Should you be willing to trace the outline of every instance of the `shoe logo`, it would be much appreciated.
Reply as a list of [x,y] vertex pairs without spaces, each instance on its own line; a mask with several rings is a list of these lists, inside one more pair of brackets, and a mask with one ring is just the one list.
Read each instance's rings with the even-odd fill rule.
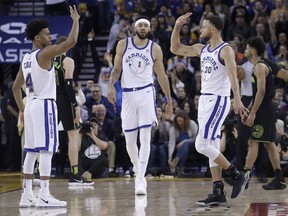
[[74,180],[79,183],[83,183],[83,180],[79,180],[75,179]]
[[281,182],[279,183],[286,186],[287,185],[283,182]]
[[40,198],[41,200],[47,204],[48,204],[48,200],[43,200],[45,199]]

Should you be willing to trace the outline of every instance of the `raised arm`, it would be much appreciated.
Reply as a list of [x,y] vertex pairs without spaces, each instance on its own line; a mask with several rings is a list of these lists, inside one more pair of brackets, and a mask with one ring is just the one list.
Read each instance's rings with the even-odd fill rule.
[[184,15],[181,16],[176,20],[174,28],[172,32],[171,38],[171,42],[170,51],[175,54],[177,55],[184,56],[200,56],[200,53],[204,45],[200,44],[196,44],[192,46],[188,46],[181,44],[180,39],[180,32],[182,25],[187,23],[187,19],[193,14],[189,12]]
[[39,53],[38,60],[40,66],[44,65],[44,69],[46,65],[50,63],[51,65],[51,60],[53,57],[61,54],[64,53],[76,45],[78,37],[79,31],[79,19],[80,17],[78,13],[75,5],[72,6],[74,7],[70,6],[70,14],[73,21],[72,27],[69,35],[67,39],[63,42],[57,45],[53,45],[45,47],[42,52]]
[[123,53],[125,49],[126,45],[126,40],[124,39],[119,41],[116,48],[116,52],[114,60],[114,66],[111,72],[111,73],[108,86],[108,98],[109,102],[115,105],[116,99],[116,91],[114,85],[119,78],[122,70],[122,59]]
[[172,100],[170,91],[170,87],[167,75],[166,75],[163,63],[163,54],[161,49],[159,45],[155,44],[153,46],[154,68],[155,73],[156,71],[158,81],[164,93],[167,100],[166,114],[166,118],[170,118],[172,114],[173,109],[172,106]]

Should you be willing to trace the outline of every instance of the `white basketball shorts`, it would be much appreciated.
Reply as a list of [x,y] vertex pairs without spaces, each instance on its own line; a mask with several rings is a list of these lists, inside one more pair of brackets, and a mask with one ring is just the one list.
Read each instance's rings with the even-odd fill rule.
[[134,131],[146,127],[151,127],[154,123],[158,124],[156,113],[156,105],[155,100],[156,102],[155,90],[153,86],[149,86],[140,90],[130,91],[123,91],[122,98],[122,109],[121,114],[123,131],[128,132]]
[[228,96],[208,95],[202,94],[199,99],[198,113],[199,133],[200,136],[206,139],[215,140],[216,138],[220,138],[221,128],[222,125],[225,119],[229,112],[230,108],[230,97]]
[[49,151],[55,153],[58,148],[58,135],[57,122],[58,124],[57,115],[57,106],[55,101],[50,99],[44,99],[46,100],[38,99],[28,100],[25,107],[24,116],[24,125],[25,141],[24,150],[28,151],[32,151],[39,152],[40,150],[44,150]]

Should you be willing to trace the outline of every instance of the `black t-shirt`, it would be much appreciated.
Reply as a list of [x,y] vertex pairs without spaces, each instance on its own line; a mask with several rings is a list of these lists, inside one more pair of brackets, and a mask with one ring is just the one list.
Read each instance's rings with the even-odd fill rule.
[[[263,101],[269,100],[273,98],[275,94],[275,88],[274,84],[273,75],[277,75],[279,67],[275,67],[275,66],[273,62],[269,61],[266,59],[262,59],[257,63],[255,64],[261,63],[265,64],[268,67],[269,71],[268,75],[266,77],[265,92],[264,96]],[[257,92],[257,78],[254,73],[254,67],[251,79],[252,85],[253,95],[254,100]],[[264,74],[264,71],[263,72]]]
[[[106,151],[104,150],[102,150],[97,146],[92,138],[86,134],[84,134],[82,138],[81,144],[81,148],[79,153],[79,157],[82,158],[96,159],[101,156],[106,156]],[[101,133],[100,132],[97,136],[100,140],[108,142],[108,139]]]

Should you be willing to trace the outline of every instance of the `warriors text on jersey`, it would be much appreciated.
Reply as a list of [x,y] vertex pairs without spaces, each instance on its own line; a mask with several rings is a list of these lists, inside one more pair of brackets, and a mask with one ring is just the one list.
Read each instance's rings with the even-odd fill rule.
[[212,50],[210,50],[210,45],[206,45],[202,50],[200,55],[201,63],[201,71],[202,79],[201,86],[202,84],[201,93],[204,94],[213,94],[221,96],[229,96],[230,92],[231,86],[227,70],[223,62],[220,58],[220,53],[223,47],[228,45],[227,43],[223,42],[223,43],[219,45],[219,46]]
[[126,47],[123,56],[122,63],[123,67],[123,71],[121,81],[122,88],[128,88],[139,87],[147,85],[153,83],[153,67],[154,63],[152,55],[152,51],[153,43],[150,39],[147,43],[143,48],[139,48],[134,44],[133,37],[128,37],[126,40]]
[[53,65],[53,62],[51,62],[51,67],[49,70],[41,68],[38,63],[38,55],[40,51],[40,49],[36,49],[38,50],[33,50],[25,54],[23,59],[22,62],[22,69],[26,87],[26,93],[28,98],[48,99],[52,99],[56,100],[56,92],[55,73]]

